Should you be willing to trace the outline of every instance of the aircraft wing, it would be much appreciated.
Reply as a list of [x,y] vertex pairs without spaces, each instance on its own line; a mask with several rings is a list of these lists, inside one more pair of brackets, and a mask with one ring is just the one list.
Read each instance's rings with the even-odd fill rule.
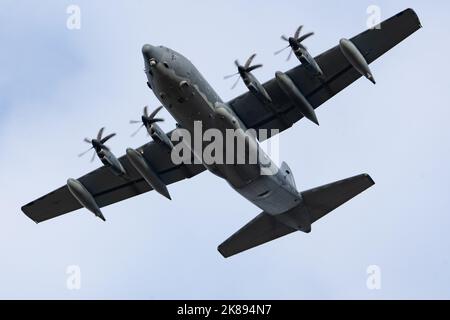
[[[321,80],[310,76],[304,66],[299,66],[288,71],[286,73],[300,90],[314,108],[316,108],[355,81],[360,78],[360,74],[351,66],[342,53],[338,45],[315,58],[324,73],[325,78]],[[252,93],[248,92],[228,102],[247,128],[260,129],[278,129],[280,132],[290,127],[303,117],[299,109],[291,103],[279,87],[274,78],[263,85],[273,101],[273,105],[269,108],[261,103]],[[119,160],[127,172],[127,177],[119,177],[113,174],[108,168],[103,166],[78,179],[94,198],[100,208],[105,206],[151,190],[149,186],[129,162],[126,156],[122,156]],[[368,30],[350,39],[363,54],[369,64],[416,31],[421,27],[419,19],[413,10],[408,9],[381,23],[381,29]],[[191,177],[205,170],[204,165],[183,165],[177,166],[172,163],[169,150],[161,143],[151,142],[138,149],[143,151],[145,160],[158,174],[164,183],[168,184]],[[80,204],[72,195],[65,185],[56,190],[22,207],[22,211],[33,220],[38,223],[81,208]]]
[[[315,58],[324,73],[324,79],[321,80],[312,76],[302,64],[286,72],[311,105],[315,109],[362,76],[350,65],[338,45],[321,54]],[[281,132],[290,127],[303,117],[299,109],[291,103],[289,99],[283,92],[277,83],[275,78],[263,84],[273,102],[272,106],[264,106],[250,91],[234,99],[228,103],[246,126],[247,128],[260,129],[268,129],[270,134],[270,129],[277,129]],[[381,28],[368,30],[350,39],[363,55],[369,64],[401,42],[416,31],[421,28],[419,18],[411,8],[404,11],[381,23]]]
[[[89,173],[78,179],[83,185],[93,196],[99,207],[103,207],[152,190],[148,184],[130,163],[126,155],[123,155],[119,160],[127,172],[127,176],[121,177],[116,175],[107,167],[103,166]],[[155,170],[166,185],[194,176],[205,170],[204,166],[196,164],[184,165],[174,165],[170,156],[170,151],[164,144],[152,141],[137,149],[138,151],[142,150],[146,162]],[[66,185],[22,207],[22,211],[31,219],[38,223],[61,215],[81,208],[80,204],[73,196]]]

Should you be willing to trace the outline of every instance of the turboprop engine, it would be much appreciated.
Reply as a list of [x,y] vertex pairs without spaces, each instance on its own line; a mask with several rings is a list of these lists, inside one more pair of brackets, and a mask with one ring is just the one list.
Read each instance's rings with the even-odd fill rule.
[[165,132],[161,129],[157,123],[165,120],[161,118],[156,118],[157,113],[163,108],[162,105],[149,114],[148,111],[148,106],[145,106],[143,110],[143,115],[141,116],[141,120],[130,120],[130,124],[141,124],[137,130],[131,135],[133,137],[139,132],[141,128],[145,127],[148,133],[155,142],[160,142],[164,144],[171,149],[173,148],[173,144]]
[[[269,104],[273,101],[264,87],[251,72],[262,67],[262,64],[252,65],[253,61],[257,54],[252,54],[247,60],[245,64],[241,65],[238,60],[235,60],[235,64],[237,68],[237,73],[230,75],[224,77],[224,79],[232,78],[239,75],[250,92],[259,100],[264,104]],[[239,81],[239,77],[231,88],[234,89]]]
[[125,169],[117,158],[105,144],[107,141],[116,135],[115,133],[110,134],[104,137],[103,136],[104,131],[104,127],[99,130],[96,138],[93,139],[85,138],[84,141],[92,146],[86,151],[78,155],[81,157],[87,153],[94,148],[93,156],[92,154],[91,162],[95,161],[95,156],[99,156],[98,157],[104,165],[111,169],[111,170],[115,175],[122,176],[126,174]]

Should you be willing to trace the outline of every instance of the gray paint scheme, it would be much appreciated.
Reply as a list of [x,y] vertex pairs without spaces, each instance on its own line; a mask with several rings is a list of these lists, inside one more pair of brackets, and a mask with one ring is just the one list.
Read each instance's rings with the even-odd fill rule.
[[[165,185],[196,175],[206,169],[223,178],[240,194],[264,211],[260,215],[219,246],[219,251],[227,257],[297,230],[309,232],[313,222],[374,184],[369,175],[361,175],[305,192],[297,192],[291,170],[285,165],[273,175],[261,175],[260,164],[228,165],[174,165],[170,158],[170,148],[159,141],[153,141],[137,149],[147,164]],[[292,101],[273,79],[262,85],[272,100],[270,107],[250,91],[224,104],[219,96],[190,61],[180,54],[168,48],[145,45],[142,49],[149,86],[164,106],[183,128],[192,131],[194,121],[202,121],[203,129],[214,128],[221,130],[232,128],[238,123],[244,128],[285,130],[303,117],[302,109],[292,104]],[[285,73],[314,109],[361,77],[359,73],[337,45],[314,59],[323,72],[323,76],[317,77],[303,64]],[[125,176],[116,176],[104,167],[98,169],[78,179],[100,208],[153,189],[124,155],[119,160],[126,172]],[[368,30],[350,40],[369,64],[420,28],[420,22],[413,10],[408,9],[383,22],[380,30]],[[26,205],[21,210],[37,223],[83,207],[72,195],[66,185],[51,193]],[[255,149],[260,146],[251,138],[250,143]]]

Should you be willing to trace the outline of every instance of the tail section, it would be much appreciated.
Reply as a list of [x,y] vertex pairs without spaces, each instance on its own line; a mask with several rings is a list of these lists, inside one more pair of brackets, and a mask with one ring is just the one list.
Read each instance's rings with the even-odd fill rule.
[[[263,212],[234,234],[218,247],[219,252],[226,258],[296,231],[310,232],[311,228],[311,224],[318,220],[330,212],[375,184],[369,175],[363,174],[358,176],[339,181],[306,191],[301,192],[302,199],[302,203],[298,206],[280,215],[273,215]],[[282,166],[283,170],[287,169]]]
[[285,178],[290,185],[295,189],[297,189],[292,171],[286,162],[282,162],[280,169],[282,171]]

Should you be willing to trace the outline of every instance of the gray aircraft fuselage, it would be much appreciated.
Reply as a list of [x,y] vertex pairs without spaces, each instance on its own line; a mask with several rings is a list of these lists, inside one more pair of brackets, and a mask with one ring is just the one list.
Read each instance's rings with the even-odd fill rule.
[[[179,124],[183,128],[194,134],[194,122],[201,121],[203,131],[213,128],[220,130],[225,138],[227,129],[237,129],[236,124],[241,122],[228,106],[224,104],[219,96],[190,61],[182,55],[168,48],[159,46],[144,45],[142,49],[145,63],[145,72],[147,76],[149,86],[163,105]],[[274,215],[279,215],[301,205],[301,197],[294,184],[289,182],[290,170],[275,170],[275,174],[270,175],[262,174],[263,170],[262,166],[274,166],[272,162],[262,150],[254,138],[250,145],[258,149],[258,153],[270,161],[263,164],[258,161],[256,164],[203,164],[211,172],[224,179],[239,193],[267,213]],[[223,120],[222,114],[226,114],[226,119],[234,118],[237,122]],[[245,131],[241,123],[239,127]],[[298,229],[302,226],[292,226]],[[201,155],[196,155],[201,159]]]

